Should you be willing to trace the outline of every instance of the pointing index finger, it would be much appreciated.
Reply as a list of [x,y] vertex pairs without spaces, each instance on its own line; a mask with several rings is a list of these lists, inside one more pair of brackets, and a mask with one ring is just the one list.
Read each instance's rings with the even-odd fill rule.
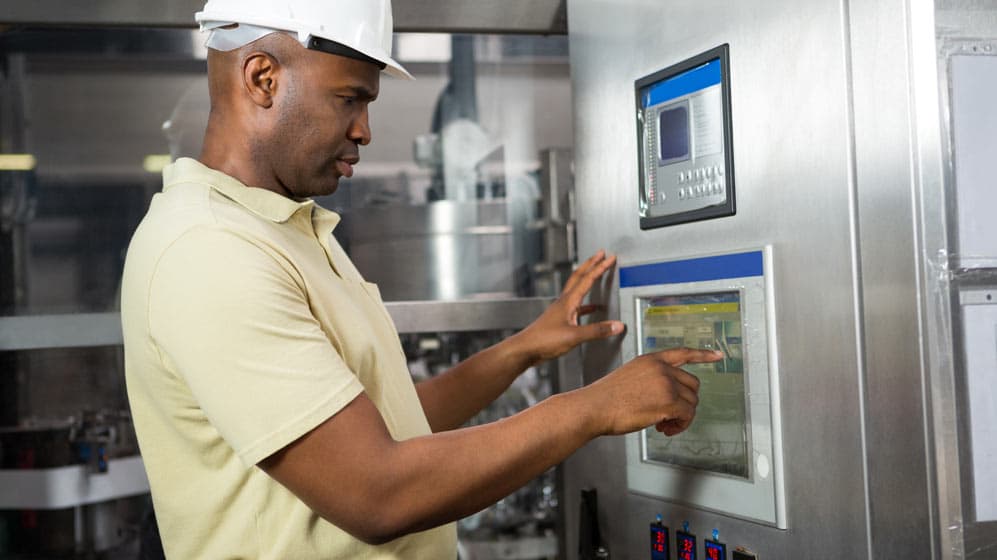
[[709,363],[718,361],[724,358],[723,352],[716,350],[696,349],[683,347],[666,350],[658,353],[658,356],[665,362],[674,367],[679,367],[688,363]]

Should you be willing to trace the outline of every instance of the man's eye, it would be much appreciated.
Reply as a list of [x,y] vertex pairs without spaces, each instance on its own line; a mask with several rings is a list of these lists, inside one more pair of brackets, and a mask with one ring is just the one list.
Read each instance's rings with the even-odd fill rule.
[[350,105],[351,104],[355,103],[357,99],[355,96],[340,96],[340,97],[344,104]]

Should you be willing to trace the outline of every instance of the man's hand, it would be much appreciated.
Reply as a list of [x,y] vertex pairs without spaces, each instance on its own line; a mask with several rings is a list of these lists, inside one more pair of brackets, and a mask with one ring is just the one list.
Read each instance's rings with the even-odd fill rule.
[[560,297],[530,326],[502,342],[474,355],[442,374],[418,384],[417,389],[423,408],[434,432],[450,430],[460,426],[497,398],[527,368],[541,361],[558,357],[582,342],[623,333],[623,324],[618,321],[607,321],[586,325],[579,325],[579,318],[601,308],[597,305],[581,305],[594,284],[615,262],[615,258],[600,251],[581,265],[569,278]]
[[602,305],[583,305],[582,303],[596,281],[600,279],[616,262],[615,256],[608,255],[603,251],[599,251],[587,260],[569,277],[559,298],[536,320],[525,329],[513,337],[517,343],[527,355],[530,362],[535,363],[559,357],[581,343],[602,338],[606,338],[622,333],[625,328],[620,321],[605,321],[583,325],[579,325],[579,318],[601,309]]
[[591,385],[580,390],[588,393],[593,405],[605,413],[599,415],[605,423],[596,428],[596,433],[611,435],[626,434],[654,424],[658,431],[670,436],[680,433],[690,425],[695,415],[700,383],[696,377],[681,369],[682,365],[689,363],[709,363],[722,359],[723,354],[719,351],[678,348],[644,355],[634,359]]

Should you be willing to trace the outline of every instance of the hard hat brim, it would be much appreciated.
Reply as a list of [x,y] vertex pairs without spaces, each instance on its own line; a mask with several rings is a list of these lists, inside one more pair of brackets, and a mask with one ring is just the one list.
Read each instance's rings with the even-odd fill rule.
[[[203,11],[195,13],[195,19],[200,25],[202,31],[233,24],[249,24],[297,34],[299,42],[306,47],[312,35],[332,41],[342,43],[342,39],[309,30],[300,29],[300,23],[290,20],[282,21],[269,17],[254,17],[243,14],[229,13],[214,11],[209,14]],[[381,49],[367,48],[355,45],[347,45],[355,50],[385,65],[384,72],[393,77],[410,81],[415,79],[402,65]]]

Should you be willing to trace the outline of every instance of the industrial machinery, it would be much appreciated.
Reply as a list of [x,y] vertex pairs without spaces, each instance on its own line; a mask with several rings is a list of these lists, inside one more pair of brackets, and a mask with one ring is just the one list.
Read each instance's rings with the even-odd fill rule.
[[995,184],[997,139],[997,4],[981,1],[881,2],[664,2],[568,0],[569,26],[576,123],[575,160],[578,238],[581,255],[603,247],[619,256],[619,273],[601,295],[629,329],[623,342],[588,345],[580,371],[562,370],[561,387],[586,385],[633,356],[675,346],[715,347],[726,355],[720,363],[686,368],[702,379],[698,416],[687,432],[669,439],[654,431],[597,440],[566,461],[567,558],[716,560],[997,558],[997,397]]
[[[416,374],[431,373],[529,321],[547,301],[522,295],[553,295],[576,257],[604,248],[619,256],[618,274],[593,295],[629,327],[621,340],[591,343],[553,370],[537,372],[498,403],[495,413],[508,412],[548,393],[586,385],[634,356],[678,345],[720,348],[726,357],[715,365],[688,368],[702,379],[699,416],[688,432],[671,439],[652,431],[594,441],[549,474],[492,510],[463,522],[467,557],[516,558],[549,556],[552,526],[567,559],[984,559],[997,557],[997,271],[997,166],[997,5],[991,0],[767,1],[395,0],[396,22],[402,31],[569,34],[571,91],[566,64],[494,63],[516,50],[515,41],[493,40],[486,96],[534,100],[506,113],[472,106],[467,78],[446,93],[455,104],[414,119],[416,100],[434,98],[460,68],[441,68],[448,59],[405,59],[420,77],[403,90],[384,80],[373,125],[391,128],[367,149],[350,192],[377,200],[339,206],[354,211],[338,232],[370,275],[395,265],[381,286],[388,302]],[[4,160],[0,176],[0,468],[0,555],[86,556],[120,549],[148,505],[140,465],[128,437],[118,354],[121,337],[114,302],[122,250],[159,180],[155,171],[171,156],[195,154],[205,103],[203,48],[187,28],[201,0],[85,3],[42,0],[7,3],[0,14],[0,154],[36,157]],[[574,151],[539,149],[572,144],[553,138],[573,114]],[[509,208],[512,189],[521,187],[540,208]],[[56,496],[27,485],[68,482],[74,491]],[[499,124],[524,142],[498,144]],[[456,40],[450,51],[467,63],[467,44]],[[100,453],[112,439],[121,457]]]

